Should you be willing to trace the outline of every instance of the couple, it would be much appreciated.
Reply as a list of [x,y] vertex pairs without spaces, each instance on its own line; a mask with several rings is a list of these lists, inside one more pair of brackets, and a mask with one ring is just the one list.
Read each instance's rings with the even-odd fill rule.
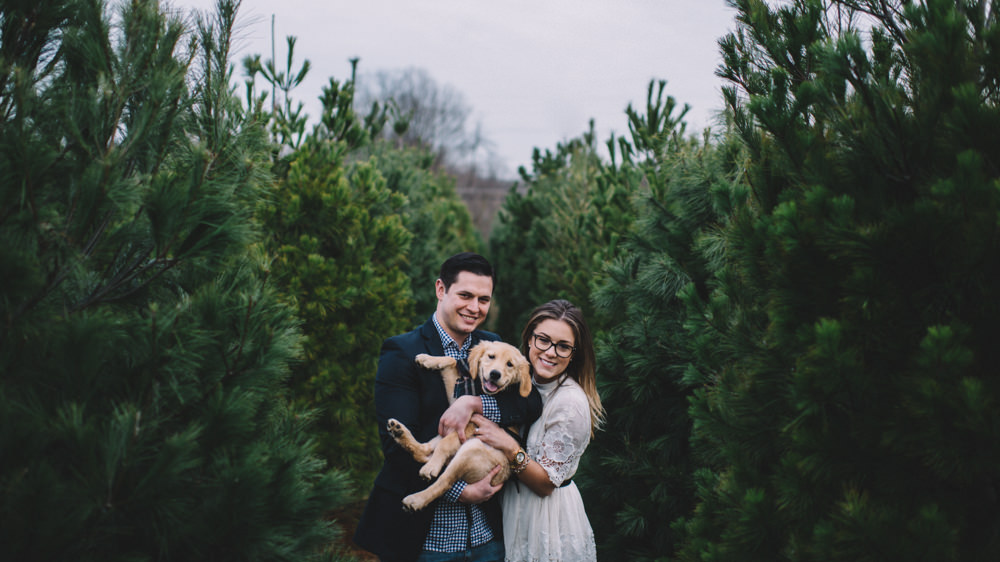
[[[411,332],[387,339],[382,347],[375,384],[375,402],[385,462],[377,477],[354,538],[356,544],[378,555],[383,562],[510,561],[546,560],[566,562],[596,560],[594,538],[579,491],[571,479],[603,413],[596,387],[593,339],[578,307],[559,299],[540,306],[534,311],[522,335],[521,348],[530,361],[535,387],[526,399],[515,391],[494,396],[461,395],[450,408],[439,372],[422,369],[413,362],[418,353],[464,359],[478,341],[499,339],[495,334],[478,329],[489,311],[495,279],[492,267],[483,256],[464,252],[445,260],[436,283],[437,311],[423,326]],[[423,510],[411,514],[403,510],[402,498],[427,486],[418,474],[420,465],[390,437],[385,427],[388,418],[395,418],[411,429],[417,441],[425,442],[437,435],[462,430],[470,419],[480,426],[478,438],[506,453],[516,473],[505,486],[492,486],[490,480],[499,467],[479,482],[458,482],[449,492]],[[502,428],[510,426],[529,427],[525,447]]]

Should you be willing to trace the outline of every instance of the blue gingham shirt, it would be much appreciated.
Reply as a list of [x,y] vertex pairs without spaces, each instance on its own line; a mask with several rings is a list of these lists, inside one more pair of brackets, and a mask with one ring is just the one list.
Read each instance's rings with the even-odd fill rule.
[[[467,483],[460,480],[447,492],[441,498],[436,504],[432,523],[422,549],[429,551],[452,553],[480,546],[492,540],[494,536],[486,518],[484,510],[478,505],[458,503],[459,498]],[[468,336],[461,347],[444,331],[434,314],[433,322],[441,338],[445,354],[459,360],[467,359],[472,338]],[[481,396],[484,416],[493,421],[500,423],[499,409],[494,398],[487,396]]]

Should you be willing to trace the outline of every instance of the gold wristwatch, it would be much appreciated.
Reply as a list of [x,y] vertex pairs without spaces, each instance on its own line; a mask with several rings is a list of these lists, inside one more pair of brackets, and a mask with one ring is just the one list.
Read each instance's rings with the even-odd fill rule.
[[526,468],[530,460],[527,454],[523,448],[519,448],[515,454],[513,459],[510,464],[512,472],[515,474],[519,473]]

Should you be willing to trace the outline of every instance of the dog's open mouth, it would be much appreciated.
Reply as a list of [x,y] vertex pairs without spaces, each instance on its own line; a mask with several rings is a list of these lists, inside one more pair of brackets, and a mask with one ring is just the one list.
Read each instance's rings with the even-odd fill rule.
[[482,385],[484,392],[490,395],[497,393],[501,389],[496,384],[489,380],[484,380]]

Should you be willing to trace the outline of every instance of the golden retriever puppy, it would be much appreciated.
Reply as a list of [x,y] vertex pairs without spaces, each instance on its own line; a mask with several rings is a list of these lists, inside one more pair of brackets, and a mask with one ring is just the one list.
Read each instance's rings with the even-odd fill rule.
[[[510,463],[504,454],[474,437],[475,424],[470,422],[465,429],[467,440],[463,444],[456,432],[444,437],[438,436],[425,443],[419,443],[402,423],[391,418],[387,423],[387,429],[398,444],[411,454],[416,461],[424,463],[419,473],[425,480],[438,479],[423,491],[407,496],[403,501],[405,508],[412,511],[421,510],[452,487],[456,481],[476,482],[482,479],[498,464],[502,467],[491,482],[496,486],[511,475]],[[483,341],[471,349],[468,360],[471,377],[480,380],[484,395],[494,395],[516,384],[522,397],[526,397],[531,393],[530,364],[515,346],[497,341]],[[454,389],[460,375],[454,358],[421,354],[416,356],[416,362],[427,369],[440,370],[451,403],[455,402]]]

